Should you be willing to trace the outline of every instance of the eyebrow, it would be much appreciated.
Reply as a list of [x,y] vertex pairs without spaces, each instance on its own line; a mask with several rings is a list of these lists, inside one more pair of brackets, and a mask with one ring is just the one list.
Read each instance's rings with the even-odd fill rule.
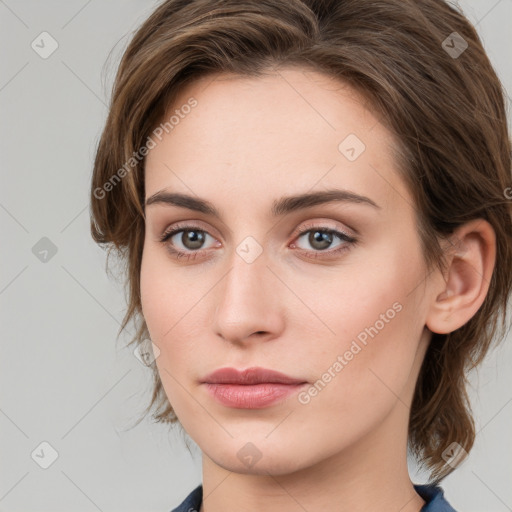
[[[371,199],[347,190],[335,189],[314,192],[291,196],[286,196],[274,201],[271,210],[272,215],[275,217],[284,215],[292,212],[322,204],[337,202],[343,202],[367,205],[380,210],[382,208]],[[156,204],[172,205],[185,208],[221,219],[219,211],[209,202],[203,199],[180,193],[172,193],[162,190],[149,197],[146,201],[145,206]]]

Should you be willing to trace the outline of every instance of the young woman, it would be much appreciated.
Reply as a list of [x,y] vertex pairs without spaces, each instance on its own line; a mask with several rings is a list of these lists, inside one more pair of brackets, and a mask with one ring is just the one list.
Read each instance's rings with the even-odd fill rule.
[[[130,300],[123,327],[133,318],[139,322],[135,345],[150,339],[155,350],[153,407],[158,421],[180,424],[203,453],[203,481],[175,511],[349,511],[430,512],[453,511],[438,483],[464,459],[474,443],[475,432],[465,388],[467,371],[480,363],[494,340],[503,337],[512,280],[511,153],[502,88],[473,28],[462,14],[441,0],[169,0],[162,3],[135,34],[120,63],[107,122],[97,150],[91,193],[93,238],[118,250],[126,260]],[[431,471],[430,484],[413,485],[407,470],[407,448]]]

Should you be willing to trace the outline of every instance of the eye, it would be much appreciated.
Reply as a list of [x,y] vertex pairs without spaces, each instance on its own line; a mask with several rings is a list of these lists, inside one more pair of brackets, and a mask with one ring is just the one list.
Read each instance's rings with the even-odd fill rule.
[[[313,253],[307,256],[314,258],[336,254],[349,249],[351,245],[355,244],[358,240],[344,232],[323,226],[306,226],[300,230],[297,240],[304,239],[307,245],[309,245],[313,250],[301,246],[293,243],[291,247],[299,247],[304,253]],[[337,238],[340,242],[334,249],[328,250]]]
[[185,257],[188,259],[195,258],[197,253],[203,249],[207,238],[215,239],[204,230],[192,225],[176,225],[171,230],[165,231],[160,239],[161,242],[165,244],[170,252],[178,258]]

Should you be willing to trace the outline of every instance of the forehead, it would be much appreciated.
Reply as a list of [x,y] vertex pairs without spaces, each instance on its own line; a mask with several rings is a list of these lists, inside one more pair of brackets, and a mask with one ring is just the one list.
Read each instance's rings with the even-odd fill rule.
[[397,164],[392,150],[397,146],[394,137],[378,120],[365,98],[346,84],[318,72],[288,67],[260,77],[243,77],[236,75],[220,74],[204,77],[189,84],[180,91],[163,121],[173,117],[174,121],[146,158],[146,198],[165,187],[224,201],[224,196],[235,192],[238,198],[253,199],[305,191],[312,188],[342,187],[379,198],[381,203],[394,203],[396,194],[404,196],[407,192],[396,171]]

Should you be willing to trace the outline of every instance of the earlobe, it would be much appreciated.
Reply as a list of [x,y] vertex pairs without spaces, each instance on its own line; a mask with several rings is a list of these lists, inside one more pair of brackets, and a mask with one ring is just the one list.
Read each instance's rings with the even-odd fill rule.
[[484,301],[488,291],[496,257],[496,239],[494,229],[485,219],[476,219],[457,228],[451,237],[451,244],[447,250],[448,254],[448,265],[445,277],[440,277],[436,282],[432,282],[433,290],[433,298],[426,321],[426,325],[433,333],[446,334],[452,332],[467,323],[476,313]]

